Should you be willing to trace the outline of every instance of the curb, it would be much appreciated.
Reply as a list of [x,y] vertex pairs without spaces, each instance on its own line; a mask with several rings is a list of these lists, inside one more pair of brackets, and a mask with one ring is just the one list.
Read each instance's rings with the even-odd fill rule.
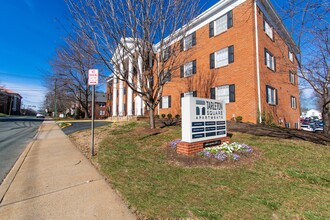
[[0,206],[2,202],[2,201],[15,178],[17,174],[25,160],[30,150],[34,144],[36,140],[37,136],[38,136],[42,126],[42,123],[36,134],[33,138],[33,140],[29,143],[13,166],[10,171],[5,178],[0,186]]

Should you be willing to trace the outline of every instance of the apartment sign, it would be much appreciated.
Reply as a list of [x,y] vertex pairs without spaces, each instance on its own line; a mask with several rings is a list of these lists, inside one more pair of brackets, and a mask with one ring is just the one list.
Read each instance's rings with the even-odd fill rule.
[[99,76],[98,69],[89,69],[88,74],[88,85],[96,85],[98,84],[98,80]]
[[182,141],[190,143],[195,142],[225,137],[227,136],[226,120],[226,116],[225,103],[213,99],[209,99],[199,98],[189,96],[182,98]]

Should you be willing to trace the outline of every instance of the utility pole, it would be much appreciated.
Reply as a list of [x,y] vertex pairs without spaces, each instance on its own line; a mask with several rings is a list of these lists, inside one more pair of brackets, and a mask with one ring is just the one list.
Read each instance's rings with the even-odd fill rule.
[[9,115],[11,115],[12,109],[12,95],[10,95],[10,104],[9,111]]
[[56,77],[55,82],[54,97],[55,97],[54,104],[54,118],[57,118],[57,88],[56,90],[57,83],[57,79]]

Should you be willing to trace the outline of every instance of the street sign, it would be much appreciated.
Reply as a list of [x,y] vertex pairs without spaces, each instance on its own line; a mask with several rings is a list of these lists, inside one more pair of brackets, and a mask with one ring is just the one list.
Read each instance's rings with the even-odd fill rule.
[[98,69],[89,69],[88,74],[88,84],[91,85],[97,85],[98,83],[98,75],[99,77]]

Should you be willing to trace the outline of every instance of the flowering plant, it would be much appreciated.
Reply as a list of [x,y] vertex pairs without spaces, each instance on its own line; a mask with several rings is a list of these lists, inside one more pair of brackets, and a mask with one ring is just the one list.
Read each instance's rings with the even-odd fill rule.
[[181,139],[176,139],[170,142],[170,146],[172,149],[176,149],[178,143],[181,142]]
[[235,142],[231,143],[224,143],[218,146],[204,148],[202,152],[201,152],[197,154],[203,157],[214,158],[215,158],[221,161],[223,161],[229,158],[233,159],[235,161],[239,160],[240,158],[239,154],[243,154],[250,153],[253,151],[251,147],[245,144],[242,144]]

